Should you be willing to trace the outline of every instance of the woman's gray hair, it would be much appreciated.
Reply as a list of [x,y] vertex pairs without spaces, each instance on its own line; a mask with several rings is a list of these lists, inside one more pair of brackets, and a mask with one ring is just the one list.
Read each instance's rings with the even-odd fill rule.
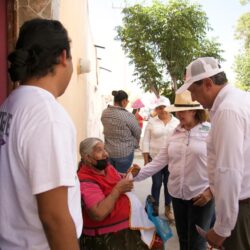
[[98,143],[100,142],[104,142],[101,139],[93,137],[88,137],[90,138],[87,138],[80,143],[79,149],[79,153],[80,153],[82,159],[85,156],[83,155],[87,155],[91,154],[92,151],[94,146]]

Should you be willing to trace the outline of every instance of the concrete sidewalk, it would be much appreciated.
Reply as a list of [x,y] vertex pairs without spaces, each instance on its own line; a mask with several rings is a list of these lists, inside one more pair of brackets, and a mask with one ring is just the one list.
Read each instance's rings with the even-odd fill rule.
[[[143,204],[145,204],[145,200],[147,196],[147,195],[151,194],[151,188],[152,182],[151,178],[149,178],[141,182],[135,182],[134,185],[134,189],[136,194],[142,203]],[[173,233],[173,237],[169,239],[165,245],[165,249],[168,250],[178,250],[179,248],[178,238],[177,238],[175,226],[171,226]],[[134,163],[138,164],[141,167],[143,167],[144,163],[143,159],[142,154],[139,150],[136,150],[135,154]],[[165,218],[164,213],[164,203],[163,188],[162,186],[160,198],[160,202],[159,213],[162,218]]]

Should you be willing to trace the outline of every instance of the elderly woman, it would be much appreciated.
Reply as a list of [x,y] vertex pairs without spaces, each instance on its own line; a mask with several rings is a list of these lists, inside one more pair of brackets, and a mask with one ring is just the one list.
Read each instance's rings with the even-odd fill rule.
[[[104,144],[99,138],[88,138],[81,142],[80,147],[81,160],[78,172],[78,176],[81,183],[81,191],[83,206],[83,218],[84,222],[83,235],[83,241],[85,246],[90,250],[102,249],[103,250],[107,249],[126,250],[135,249],[140,250],[149,249],[153,246],[154,232],[155,230],[153,224],[149,221],[142,205],[138,212],[134,207],[136,200],[133,199],[133,195],[124,193],[131,191],[133,187],[133,181],[128,178],[123,178],[117,171],[108,161],[108,154],[104,148]],[[147,236],[143,237],[143,231],[138,229],[143,228],[153,232],[150,237]],[[138,217],[142,216],[144,222],[134,222],[136,218],[132,218],[133,213]]]
[[197,102],[193,102],[189,91],[186,91],[181,94],[175,96],[175,104],[165,108],[169,112],[176,112],[176,116],[181,122],[166,142],[166,145],[153,160],[144,167],[135,178],[135,180],[142,180],[156,173],[167,165],[170,173],[168,181],[168,190],[172,197],[173,206],[177,232],[179,238],[180,250],[206,250],[206,242],[198,233],[195,226],[198,225],[208,231],[214,212],[214,202],[212,194],[209,187],[207,168],[207,159],[206,140],[211,125],[206,120],[206,114],[201,105]]

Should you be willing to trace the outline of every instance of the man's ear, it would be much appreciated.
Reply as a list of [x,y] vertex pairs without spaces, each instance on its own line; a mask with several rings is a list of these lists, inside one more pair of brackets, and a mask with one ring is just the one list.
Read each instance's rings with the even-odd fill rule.
[[59,63],[60,63],[64,66],[68,65],[67,64],[67,53],[65,49],[64,49],[59,56]]
[[125,107],[127,103],[127,100],[125,99],[124,98],[121,102],[122,106]]
[[84,158],[86,162],[91,164],[95,164],[97,162],[89,155],[85,155]]
[[211,90],[214,84],[212,80],[210,78],[206,78],[205,80],[204,78],[204,86],[206,89],[207,90]]

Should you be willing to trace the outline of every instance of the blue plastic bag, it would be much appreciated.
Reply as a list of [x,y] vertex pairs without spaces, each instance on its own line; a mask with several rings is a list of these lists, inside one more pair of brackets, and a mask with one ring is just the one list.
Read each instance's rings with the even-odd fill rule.
[[152,221],[156,228],[157,233],[165,243],[169,238],[171,238],[173,235],[172,231],[167,221],[159,217],[157,213],[156,212],[156,208],[155,210],[156,203],[154,199],[151,195],[148,195],[147,199],[146,200],[146,206],[145,208],[148,215],[148,218]]

